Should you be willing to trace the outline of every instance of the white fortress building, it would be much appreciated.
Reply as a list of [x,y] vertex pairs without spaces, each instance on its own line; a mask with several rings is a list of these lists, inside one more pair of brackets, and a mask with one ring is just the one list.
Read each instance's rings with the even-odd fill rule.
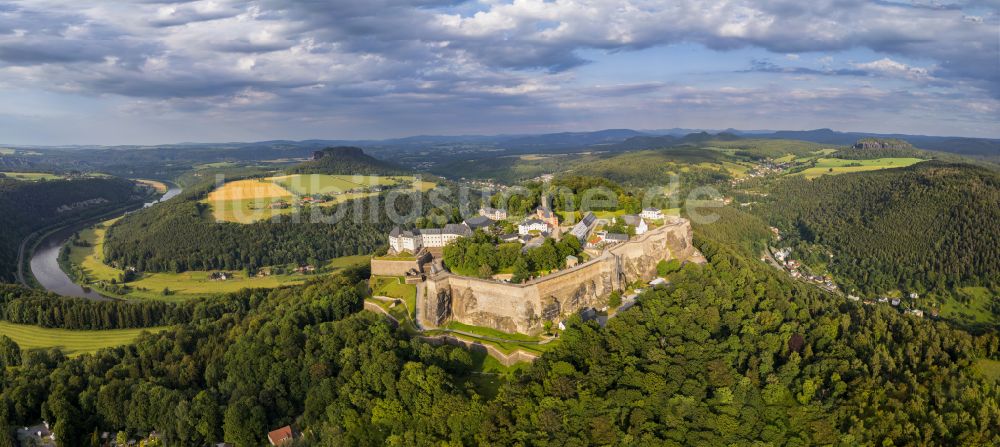
[[533,219],[528,219],[522,222],[518,225],[518,231],[520,235],[526,235],[534,231],[541,233],[549,232],[549,225],[545,222],[541,220],[531,218]]
[[452,241],[461,237],[471,236],[473,232],[467,224],[463,223],[461,224],[447,224],[443,229],[427,229],[407,230],[403,231],[399,227],[395,227],[389,234],[389,245],[396,253],[405,251],[416,253],[422,248],[428,248],[443,247]]
[[495,221],[507,220],[508,214],[506,210],[487,207],[479,209],[479,215],[486,217]]

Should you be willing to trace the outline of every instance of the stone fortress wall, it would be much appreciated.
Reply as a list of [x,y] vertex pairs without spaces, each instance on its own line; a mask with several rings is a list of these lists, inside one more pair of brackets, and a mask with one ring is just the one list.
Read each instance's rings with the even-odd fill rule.
[[611,291],[620,291],[637,280],[648,281],[655,277],[657,263],[662,260],[678,259],[682,261],[704,262],[704,258],[692,244],[692,228],[687,219],[675,219],[632,240],[612,247],[588,262],[521,284],[515,284],[462,276],[443,271],[429,278],[421,287],[425,287],[417,306],[421,325],[425,327],[440,326],[451,320],[467,324],[492,328],[507,332],[536,334],[542,331],[544,320],[555,320],[588,307],[602,308]]
[[371,271],[373,275],[386,276],[405,276],[414,270],[418,272],[422,271],[424,265],[432,261],[432,255],[426,250],[421,250],[416,254],[412,260],[398,260],[374,258],[370,261]]

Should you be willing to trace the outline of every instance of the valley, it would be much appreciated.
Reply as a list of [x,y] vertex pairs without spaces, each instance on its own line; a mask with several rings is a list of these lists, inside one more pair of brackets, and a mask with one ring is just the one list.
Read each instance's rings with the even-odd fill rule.
[[[101,359],[100,374],[137,362],[154,366],[135,377],[110,380],[134,393],[121,399],[141,408],[149,381],[159,377],[177,402],[201,402],[234,414],[268,409],[258,428],[293,423],[327,433],[361,406],[335,397],[360,392],[382,396],[361,411],[377,414],[379,405],[401,405],[412,421],[435,419],[415,404],[419,393],[386,394],[376,382],[352,383],[353,370],[374,368],[400,386],[413,387],[414,377],[438,377],[431,391],[469,422],[448,432],[467,441],[479,436],[481,412],[514,407],[548,415],[544,401],[520,390],[526,383],[588,420],[636,405],[629,388],[655,403],[648,413],[673,412],[680,398],[714,409],[686,426],[708,430],[735,419],[748,428],[710,436],[738,443],[767,424],[785,427],[772,436],[831,443],[834,434],[794,428],[806,423],[834,426],[853,439],[914,439],[871,425],[889,418],[932,417],[933,405],[904,407],[892,394],[874,398],[880,414],[830,413],[821,406],[858,406],[873,389],[904,386],[907,394],[950,393],[937,379],[944,376],[965,389],[995,382],[998,313],[994,217],[1000,177],[995,168],[889,142],[860,141],[852,146],[693,133],[689,137],[618,142],[624,147],[578,152],[473,153],[431,173],[415,171],[352,148],[332,148],[298,160],[208,162],[168,179],[126,181],[144,195],[72,197],[63,209],[81,218],[40,246],[70,283],[50,290],[95,300],[49,295],[33,289],[0,289],[0,360],[23,381],[40,382],[21,362],[44,361],[53,372]],[[57,182],[116,182],[113,176],[5,180],[19,187],[58,187]],[[990,404],[993,394],[950,396],[964,412]],[[237,396],[242,386],[280,396],[284,404],[258,403]],[[42,401],[31,397],[6,417],[32,421]],[[766,422],[743,415],[722,417],[734,401],[767,416]],[[143,419],[128,427],[156,427],[163,437],[180,437],[174,429]],[[536,426],[535,421],[488,418],[507,429]],[[73,389],[102,395],[107,385],[89,380]],[[88,206],[111,210],[126,204],[137,211],[102,215]],[[942,353],[918,358],[908,354],[918,346]],[[225,429],[196,435],[205,440],[231,436]],[[310,409],[318,394],[326,393],[324,413]],[[592,398],[579,394],[569,381],[587,387]],[[102,418],[114,418],[110,409],[92,408]],[[899,381],[920,373],[916,386]],[[64,397],[83,409],[92,404]],[[350,436],[370,432],[362,424]],[[15,346],[22,355],[4,357]]]

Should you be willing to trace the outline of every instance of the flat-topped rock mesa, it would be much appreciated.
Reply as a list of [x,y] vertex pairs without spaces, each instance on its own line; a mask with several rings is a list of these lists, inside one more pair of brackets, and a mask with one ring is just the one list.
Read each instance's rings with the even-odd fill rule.
[[703,263],[705,259],[692,244],[692,228],[687,219],[676,219],[631,240],[614,246],[588,262],[520,284],[516,284],[457,275],[444,271],[427,279],[422,299],[418,302],[420,323],[426,327],[440,326],[451,320],[467,324],[492,328],[503,331],[536,334],[542,332],[544,321],[555,321],[588,307],[600,308],[605,306],[608,295],[614,291],[622,291],[629,285],[637,281],[648,281],[656,277],[656,266],[662,260],[678,259],[684,261]]
[[915,149],[910,143],[904,140],[891,138],[864,138],[857,141],[852,147],[854,149],[867,149],[865,150],[882,149],[911,150]]
[[352,175],[387,175],[406,174],[407,170],[391,162],[375,158],[367,154],[362,149],[355,147],[341,146],[327,148],[314,152],[311,160],[300,164],[290,169],[289,173],[304,174],[329,174]]

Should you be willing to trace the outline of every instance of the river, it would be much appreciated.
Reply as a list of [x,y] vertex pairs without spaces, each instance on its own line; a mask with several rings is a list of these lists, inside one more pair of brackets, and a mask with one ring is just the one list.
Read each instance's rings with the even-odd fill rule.
[[[59,266],[58,257],[61,247],[66,244],[74,233],[95,223],[94,221],[61,229],[48,235],[39,243],[30,260],[31,273],[46,290],[65,296],[80,297],[95,300],[106,300],[110,299],[90,289],[75,283]],[[170,199],[181,193],[181,188],[173,186],[162,196],[158,200],[144,204],[144,208],[149,207]]]

